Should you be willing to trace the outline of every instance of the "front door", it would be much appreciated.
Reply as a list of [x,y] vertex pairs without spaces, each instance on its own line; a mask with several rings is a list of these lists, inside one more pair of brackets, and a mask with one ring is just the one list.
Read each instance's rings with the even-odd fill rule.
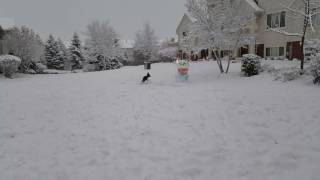
[[294,42],[288,42],[287,45],[287,58],[291,60],[293,59],[297,59],[301,60],[302,58],[301,48],[300,41],[296,41]]
[[264,44],[258,44],[256,48],[256,52],[257,50],[256,54],[261,57],[264,58]]
[[242,57],[244,55],[249,53],[249,46],[247,45],[240,48],[240,57]]

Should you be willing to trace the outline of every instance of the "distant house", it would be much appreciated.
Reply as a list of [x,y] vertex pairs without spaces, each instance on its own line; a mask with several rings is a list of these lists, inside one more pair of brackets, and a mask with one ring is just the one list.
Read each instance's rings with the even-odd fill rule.
[[[244,54],[249,53],[254,53],[262,57],[269,58],[271,59],[280,57],[290,59],[301,59],[302,55],[300,50],[301,34],[304,21],[303,17],[290,15],[286,6],[290,6],[291,9],[295,9],[304,10],[304,6],[303,1],[297,0],[243,0],[240,8],[241,12],[254,13],[256,20],[254,25],[253,23],[249,31],[249,32],[255,36],[255,44],[245,46],[235,51],[236,57],[240,57]],[[309,29],[307,33],[307,39],[320,38],[320,14],[314,18],[314,22],[317,32],[313,33]],[[209,3],[215,3],[216,0],[208,0]]]
[[122,39],[117,43],[119,43],[119,47],[120,47],[124,56],[128,62],[133,62],[134,60],[133,54],[134,52],[134,42],[135,44],[134,40],[126,40]]
[[[254,53],[262,57],[269,58],[271,59],[280,57],[290,59],[301,59],[302,55],[300,51],[300,45],[302,28],[304,19],[302,18],[290,15],[290,14],[285,6],[290,5],[290,8],[303,10],[304,6],[303,1],[299,0],[242,0],[239,8],[241,12],[248,13],[252,13],[255,15],[256,19],[255,23],[250,26],[247,33],[252,34],[255,38],[255,43],[236,49],[232,52],[234,57],[241,57],[243,54]],[[177,34],[180,42],[183,37],[188,34],[190,26],[195,20],[191,18],[191,16],[186,13],[183,17],[177,29]],[[320,38],[320,13],[317,16],[313,18],[316,32],[312,32],[308,28],[307,35],[307,39]],[[222,0],[208,0],[208,8],[214,7],[214,4]],[[194,42],[196,46],[196,38]],[[282,33],[287,32],[289,33]]]

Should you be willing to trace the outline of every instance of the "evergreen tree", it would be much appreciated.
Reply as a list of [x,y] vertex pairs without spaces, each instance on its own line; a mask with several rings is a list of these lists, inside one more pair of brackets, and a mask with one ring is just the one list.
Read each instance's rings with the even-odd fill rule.
[[59,57],[59,47],[58,43],[51,34],[45,46],[45,55],[47,63],[47,67],[50,69],[60,69],[60,70],[64,69],[64,64],[62,59],[60,58]]
[[84,60],[82,52],[81,42],[77,33],[74,33],[73,36],[72,43],[71,41],[71,46],[69,48],[70,57],[69,58],[70,65],[72,69],[78,69],[82,68],[82,65]]
[[60,38],[59,37],[57,42],[58,48],[58,52],[57,59],[61,62],[63,62],[64,69],[71,69],[65,65],[69,64],[68,63],[68,51],[66,47]]

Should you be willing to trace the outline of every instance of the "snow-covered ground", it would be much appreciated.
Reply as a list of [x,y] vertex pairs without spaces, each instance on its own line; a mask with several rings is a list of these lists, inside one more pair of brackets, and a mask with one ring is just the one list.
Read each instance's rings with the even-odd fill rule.
[[125,67],[119,70],[90,73],[26,76],[11,80],[0,77],[0,180],[158,180],[318,180],[320,176],[320,88],[312,85],[311,81],[301,80],[284,83],[277,81],[267,74],[249,78],[239,76],[240,64],[232,64],[232,72],[228,75],[219,75],[216,62],[199,62],[191,65],[190,80],[186,82],[179,82],[175,80],[176,68],[175,64],[154,64],[151,71],[152,83],[142,86],[139,81],[146,72],[141,67]]

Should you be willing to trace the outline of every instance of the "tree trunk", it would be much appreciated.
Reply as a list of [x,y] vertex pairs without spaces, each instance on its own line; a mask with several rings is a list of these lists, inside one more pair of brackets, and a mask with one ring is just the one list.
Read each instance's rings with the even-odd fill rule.
[[231,61],[231,51],[229,47],[228,63],[226,71],[226,74],[228,74]]
[[[304,64],[305,58],[304,50],[305,38],[307,29],[309,22],[308,17],[305,16],[304,21],[303,33],[301,41],[301,47],[300,51],[302,56],[301,59],[301,70],[305,69],[304,68]],[[310,10],[310,0],[307,0],[306,4],[305,5],[305,13],[308,14],[309,14]]]
[[224,72],[221,60],[219,56],[218,57],[215,51],[213,51],[213,53],[217,61],[217,63],[221,73],[225,73]]

